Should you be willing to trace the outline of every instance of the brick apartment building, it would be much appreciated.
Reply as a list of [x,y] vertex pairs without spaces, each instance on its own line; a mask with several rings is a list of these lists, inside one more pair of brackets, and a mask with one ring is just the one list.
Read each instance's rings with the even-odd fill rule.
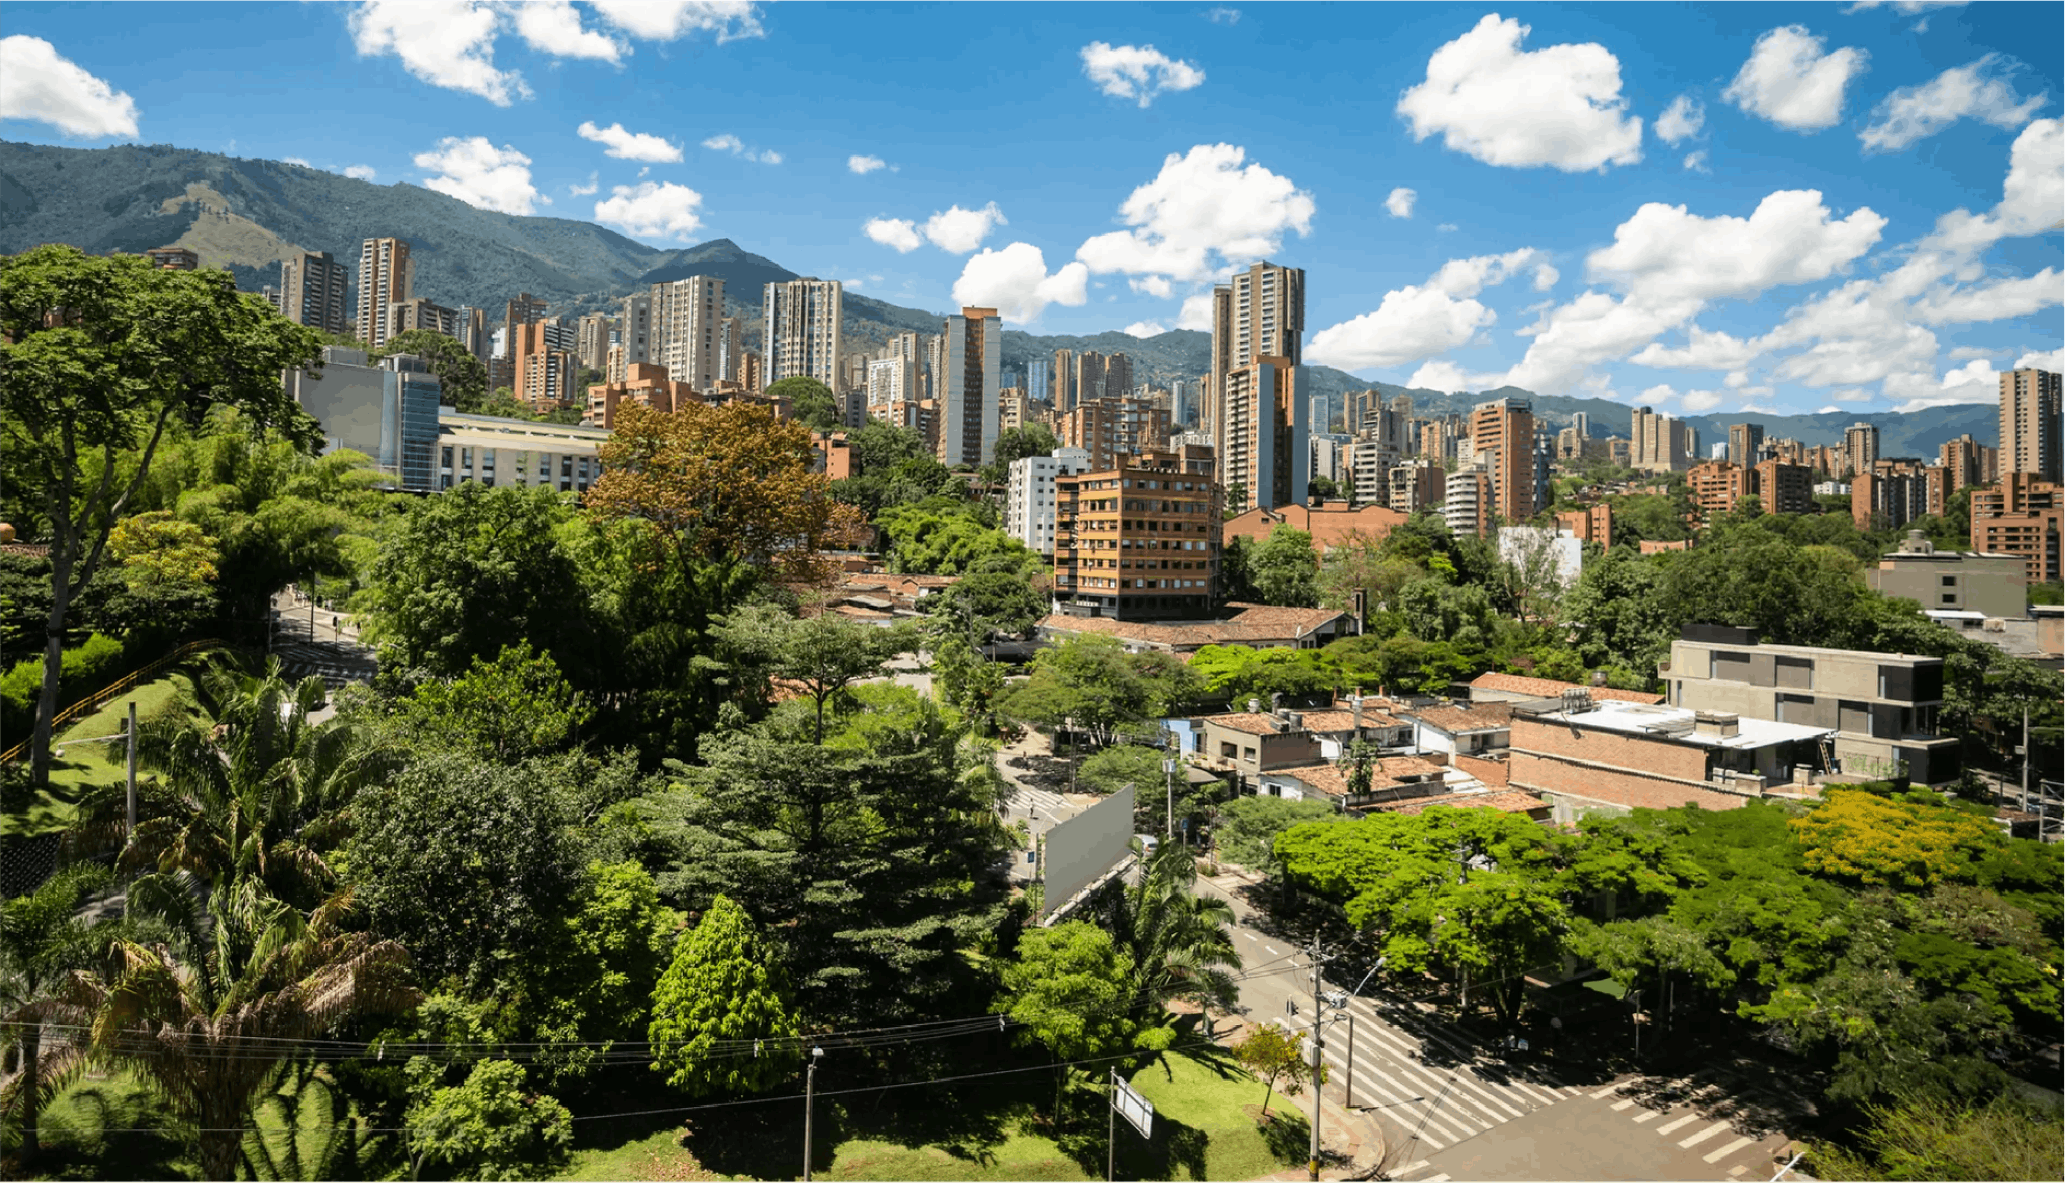
[[1223,534],[1221,491],[1209,476],[1213,463],[1211,448],[1186,445],[1173,452],[1153,452],[1118,457],[1114,468],[1056,477],[1055,595],[1064,612],[1132,620],[1205,617],[1213,607]]

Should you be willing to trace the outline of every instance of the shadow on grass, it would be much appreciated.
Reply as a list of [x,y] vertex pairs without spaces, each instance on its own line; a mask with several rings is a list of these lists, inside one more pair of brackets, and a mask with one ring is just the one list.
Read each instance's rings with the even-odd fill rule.
[[20,1163],[11,1153],[1,1174],[7,1178],[175,1180],[195,1179],[197,1167],[188,1150],[188,1137],[167,1103],[144,1086],[116,1083],[89,1083],[66,1090],[45,1109],[38,1123],[43,1151],[30,1163]]

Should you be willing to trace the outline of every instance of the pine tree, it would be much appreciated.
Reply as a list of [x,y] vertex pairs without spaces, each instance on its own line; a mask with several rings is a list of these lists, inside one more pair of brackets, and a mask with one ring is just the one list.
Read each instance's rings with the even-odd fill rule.
[[[791,1073],[796,1065],[790,1058],[798,1028],[786,981],[750,916],[727,896],[719,895],[693,931],[677,945],[675,956],[654,994],[649,1036],[655,1059],[654,1070],[669,1073],[668,1082],[693,1096],[765,1090]],[[743,1042],[767,1042],[766,1050],[743,1051]]]

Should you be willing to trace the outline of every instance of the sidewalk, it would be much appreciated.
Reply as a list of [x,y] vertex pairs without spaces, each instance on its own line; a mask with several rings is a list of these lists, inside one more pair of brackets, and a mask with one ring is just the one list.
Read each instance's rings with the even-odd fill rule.
[[[1340,1101],[1342,1086],[1338,1079],[1330,1079],[1323,1089],[1321,1100],[1322,1128],[1322,1158],[1320,1176],[1321,1180],[1358,1180],[1374,1178],[1381,1168],[1403,1166],[1404,1158],[1394,1154],[1386,1163],[1386,1135],[1376,1119],[1357,1109],[1344,1108]],[[1248,1030],[1248,1020],[1231,1015],[1214,1025],[1215,1040],[1230,1047]],[[1290,1183],[1311,1177],[1302,1166],[1264,1176],[1260,1179]],[[1309,1120],[1311,1111],[1311,1097],[1308,1092],[1284,1100]]]

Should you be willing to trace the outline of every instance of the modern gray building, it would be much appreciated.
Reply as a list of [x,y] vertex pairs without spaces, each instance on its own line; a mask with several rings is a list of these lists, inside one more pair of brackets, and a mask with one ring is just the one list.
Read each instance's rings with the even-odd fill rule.
[[322,426],[326,452],[348,449],[364,453],[403,490],[426,493],[435,487],[435,458],[439,434],[440,382],[421,358],[410,354],[392,355],[376,366],[368,365],[365,350],[332,346],[323,348],[323,362],[319,370],[292,370],[286,376],[287,393]]

